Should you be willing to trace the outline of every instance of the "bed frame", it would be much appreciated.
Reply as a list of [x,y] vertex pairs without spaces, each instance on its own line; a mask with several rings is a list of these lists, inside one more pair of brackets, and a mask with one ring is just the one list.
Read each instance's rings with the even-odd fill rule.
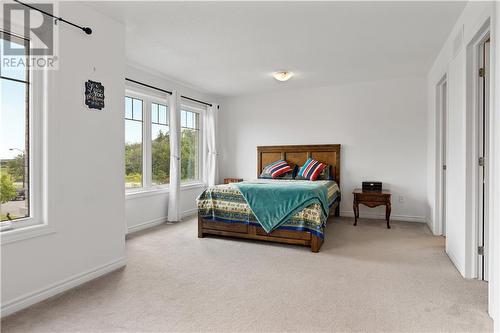
[[[312,252],[318,252],[324,240],[307,231],[276,230],[268,234],[262,227],[239,223],[229,223],[204,220],[198,213],[198,237],[201,238],[208,234],[234,237],[266,241],[290,244],[304,245],[310,247]],[[326,145],[300,145],[278,146],[261,146],[257,147],[257,177],[262,171],[264,166],[277,160],[282,159],[286,160],[289,164],[300,166],[304,164],[309,157],[330,165],[334,168],[334,180],[340,185],[340,144],[330,144]],[[340,198],[330,207],[330,215],[339,216],[339,212]]]

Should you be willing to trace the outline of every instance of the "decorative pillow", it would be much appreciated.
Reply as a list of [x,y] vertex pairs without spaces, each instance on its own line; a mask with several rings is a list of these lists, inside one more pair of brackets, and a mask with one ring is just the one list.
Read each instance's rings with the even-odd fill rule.
[[279,161],[274,162],[265,166],[259,178],[278,178],[283,175],[292,171],[292,168],[288,164],[287,162],[283,160],[279,160]]
[[298,174],[299,168],[297,165],[294,165],[292,173],[292,179],[295,179],[296,178]]
[[293,170],[284,174],[277,178],[283,179],[286,179],[291,180],[295,179],[296,176],[298,172],[298,168],[299,169],[297,165],[290,165],[290,166],[292,169]]
[[334,178],[334,176],[335,168],[330,165],[327,165],[325,169],[318,175],[317,180],[333,180]]
[[[332,167],[331,165],[327,165],[319,174],[316,179],[317,180],[333,180],[333,172],[331,171]],[[296,180],[307,180],[309,179],[301,176],[299,176],[297,175]]]
[[326,164],[320,162],[313,159],[309,158],[305,163],[300,169],[298,175],[299,176],[312,181],[316,180],[318,176],[327,166]]

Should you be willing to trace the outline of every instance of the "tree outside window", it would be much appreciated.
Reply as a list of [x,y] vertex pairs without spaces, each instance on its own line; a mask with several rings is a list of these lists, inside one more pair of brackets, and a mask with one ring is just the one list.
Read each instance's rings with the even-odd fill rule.
[[199,181],[199,139],[200,141],[199,113],[185,110],[181,110],[181,182]]

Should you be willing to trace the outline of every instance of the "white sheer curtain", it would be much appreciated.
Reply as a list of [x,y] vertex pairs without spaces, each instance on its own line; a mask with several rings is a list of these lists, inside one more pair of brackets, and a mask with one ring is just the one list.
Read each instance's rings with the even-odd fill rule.
[[180,100],[178,92],[174,90],[169,98],[169,113],[170,149],[170,177],[169,192],[168,215],[168,220],[171,222],[180,221],[180,210],[179,206],[180,196],[180,138],[181,131],[180,118]]
[[218,167],[217,162],[218,156],[216,144],[217,140],[216,139],[217,128],[216,130],[218,108],[218,104],[212,103],[212,106],[207,107],[206,117],[204,133],[205,133],[206,151],[204,155],[204,160],[205,180],[208,186],[214,186],[217,180],[218,176]]

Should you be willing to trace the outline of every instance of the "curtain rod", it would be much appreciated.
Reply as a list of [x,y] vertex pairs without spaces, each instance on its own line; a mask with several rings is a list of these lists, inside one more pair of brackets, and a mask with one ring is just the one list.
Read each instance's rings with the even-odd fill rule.
[[212,104],[192,98],[185,96],[181,96],[182,98],[198,103],[206,105],[212,107]]
[[[172,93],[173,92],[160,88],[141,82],[129,78],[125,78],[126,81],[132,82],[136,84],[140,85],[159,91],[166,93],[171,95]],[[190,97],[184,96],[181,95],[182,98],[195,102],[212,107],[213,105],[210,103],[205,102],[200,100],[195,99]]]
[[48,16],[56,19],[55,24],[59,21],[63,22],[70,25],[82,30],[83,31],[88,35],[92,34],[92,29],[88,27],[83,27],[69,21],[68,21],[61,17],[57,17],[50,13],[38,8],[28,4],[22,2],[18,0],[13,0],[17,3],[24,6],[37,11]]
[[137,84],[150,88],[156,90],[166,93],[170,95],[173,93],[170,91],[159,88],[143,83],[129,78],[125,78],[126,81],[129,81],[134,83]]

